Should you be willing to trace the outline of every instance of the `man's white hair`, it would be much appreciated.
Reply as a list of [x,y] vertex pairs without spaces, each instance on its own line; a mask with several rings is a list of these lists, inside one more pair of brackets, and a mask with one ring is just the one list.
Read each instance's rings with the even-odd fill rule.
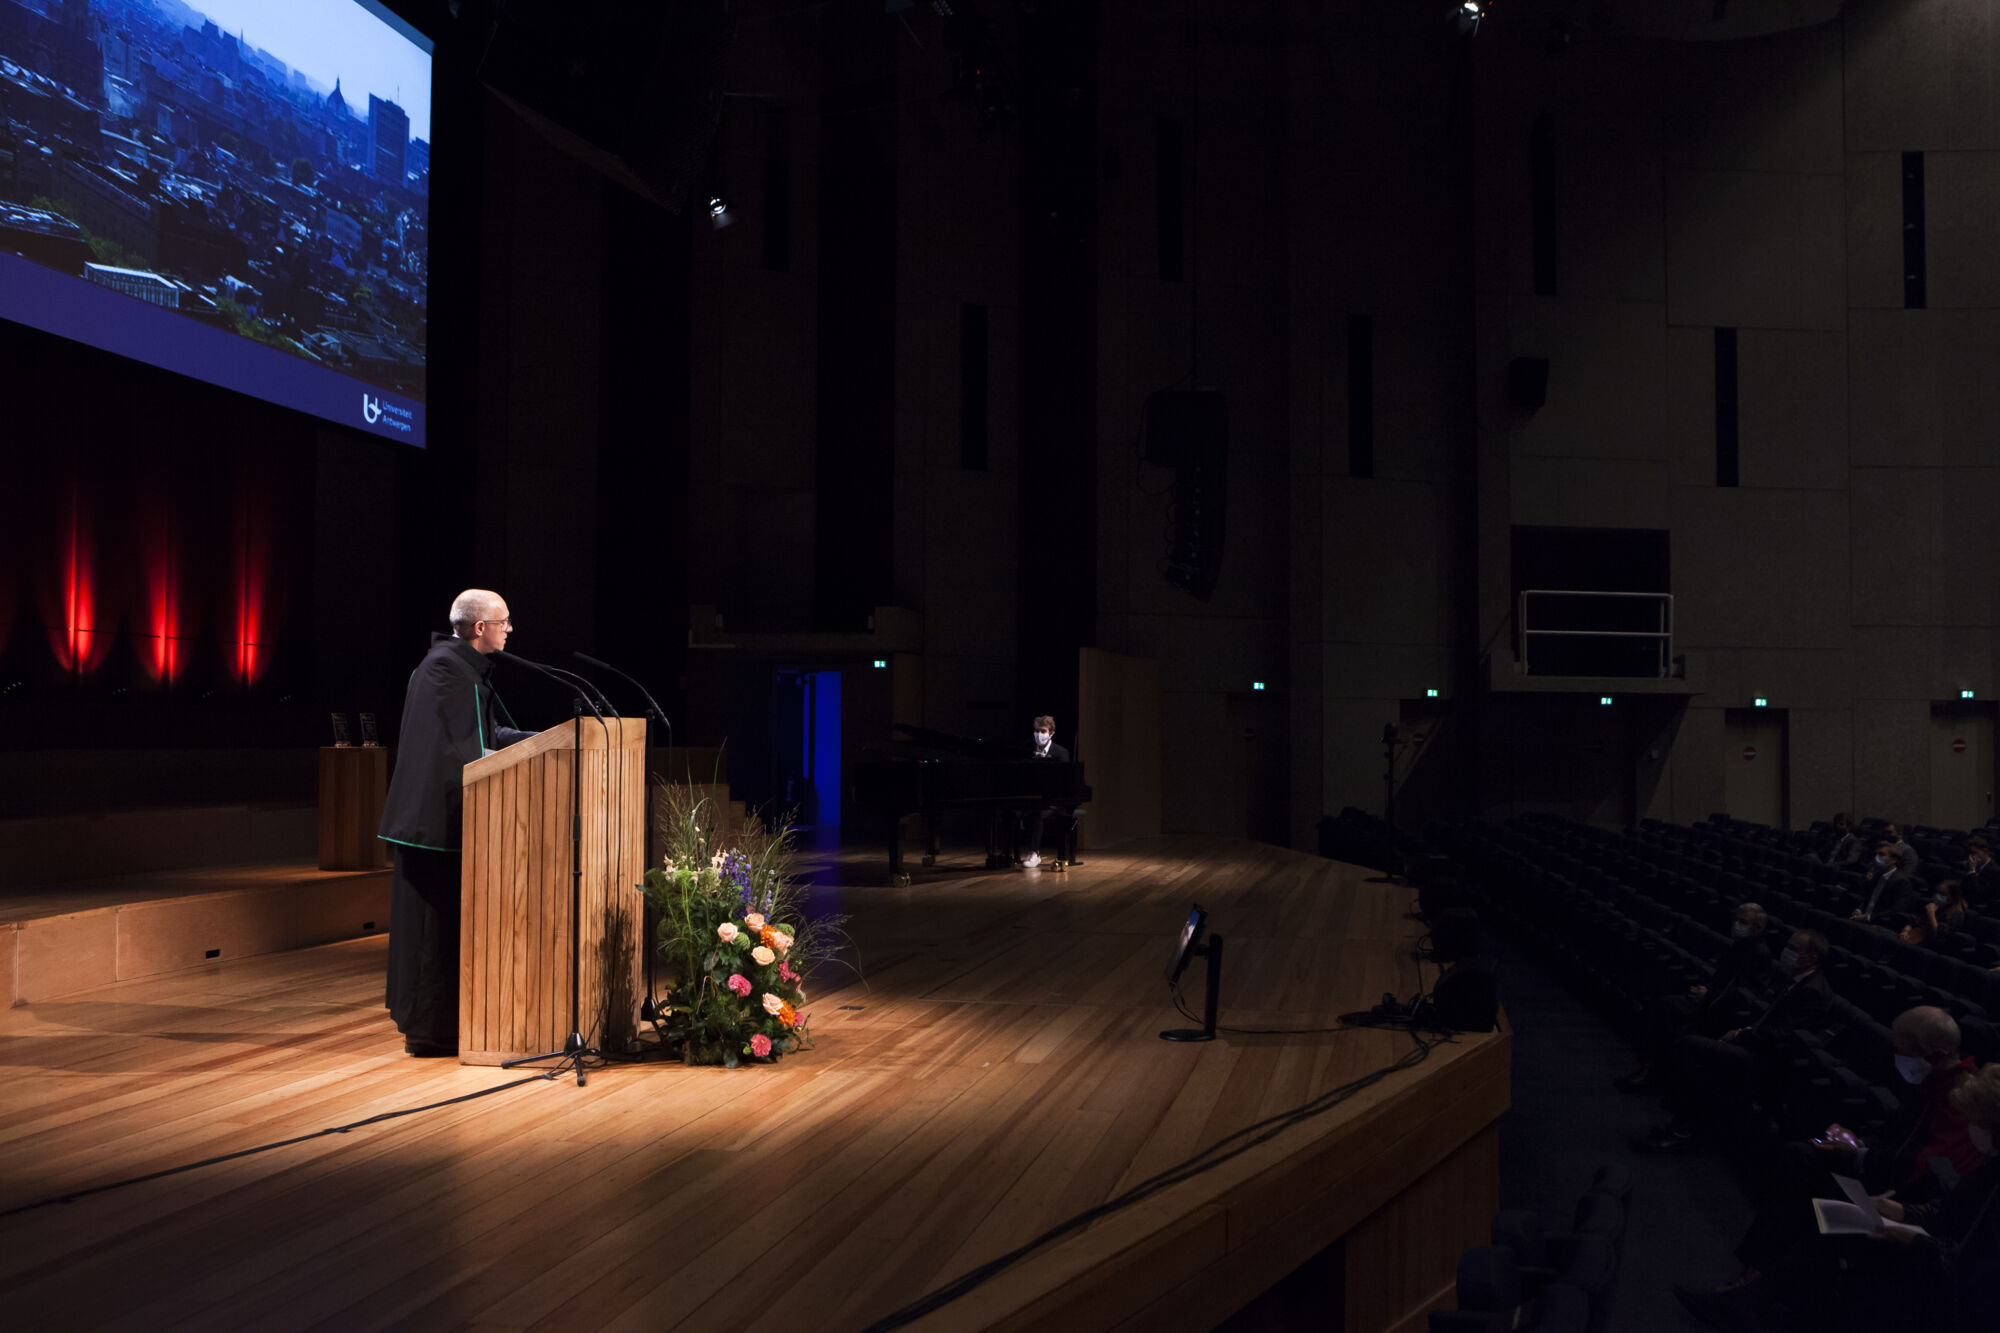
[[467,589],[459,594],[453,601],[450,612],[450,623],[457,637],[468,640],[473,637],[473,628],[476,622],[487,617],[488,612],[503,600],[496,592],[483,589]]

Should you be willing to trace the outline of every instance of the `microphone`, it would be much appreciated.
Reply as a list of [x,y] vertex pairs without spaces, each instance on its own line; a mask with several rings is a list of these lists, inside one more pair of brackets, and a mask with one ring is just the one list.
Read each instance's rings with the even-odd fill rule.
[[[587,682],[581,690],[563,677],[573,675],[535,662],[515,654],[502,652],[494,655],[502,660],[512,661],[546,676],[572,691],[600,722],[604,722],[604,714],[593,700]],[[610,707],[607,700],[605,707]]]
[[659,721],[666,730],[668,747],[672,748],[673,744],[671,723],[657,703],[639,680],[616,667],[579,651],[574,651],[572,656],[583,663],[609,672],[633,685],[644,698],[649,715]]

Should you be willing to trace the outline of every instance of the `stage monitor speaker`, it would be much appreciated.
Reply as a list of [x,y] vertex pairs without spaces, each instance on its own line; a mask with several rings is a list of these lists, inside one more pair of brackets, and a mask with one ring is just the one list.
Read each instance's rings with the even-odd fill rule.
[[731,0],[597,0],[586,6],[550,0],[511,0],[491,7],[491,39],[480,66],[480,80],[560,147],[632,190],[677,212],[699,187],[721,111],[726,65],[735,25]]
[[1516,409],[1537,410],[1545,405],[1550,364],[1547,358],[1513,358],[1508,364],[1507,377],[1508,406]]

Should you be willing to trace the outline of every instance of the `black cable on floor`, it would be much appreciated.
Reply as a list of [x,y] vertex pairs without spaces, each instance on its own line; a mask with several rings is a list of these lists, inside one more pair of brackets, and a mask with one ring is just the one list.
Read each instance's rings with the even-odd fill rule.
[[538,1074],[425,1105],[386,1112],[344,1125],[325,1128],[292,1138],[240,1150],[118,1181],[43,1199],[0,1211],[1,1219],[56,1204],[66,1204],[97,1194],[223,1163],[333,1134],[339,1134],[394,1119],[470,1101],[532,1082],[547,1081],[550,1075]]
[[1077,1214],[1013,1250],[979,1266],[867,1326],[862,1333],[886,1333],[909,1324],[957,1300],[1041,1248],[1095,1222],[1130,1207],[1167,1188],[1192,1179],[1272,1139],[1287,1128],[1318,1116],[1394,1073],[1418,1066],[1438,1043],[1412,1031],[1417,1046],[1396,1061],[1321,1094],[1295,1108],[1240,1129],[1178,1165],[1170,1167],[1111,1200]]

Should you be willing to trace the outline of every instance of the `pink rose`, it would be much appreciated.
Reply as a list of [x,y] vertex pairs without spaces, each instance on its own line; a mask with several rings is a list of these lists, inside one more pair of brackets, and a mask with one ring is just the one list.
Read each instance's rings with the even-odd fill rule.
[[744,924],[752,931],[760,931],[765,924],[765,919],[762,914],[753,912],[746,915]]
[[772,993],[766,992],[762,997],[761,1003],[766,1012],[774,1016],[778,1015],[785,1006],[785,1001],[780,997]]
[[771,1040],[765,1034],[757,1033],[750,1038],[750,1047],[752,1055],[758,1058],[768,1057],[772,1048]]
[[739,933],[738,927],[732,922],[726,921],[717,926],[717,933],[720,940],[725,943],[731,942],[736,939]]
[[761,946],[751,949],[751,957],[760,966],[767,967],[774,961],[776,956],[771,949]]
[[748,979],[739,974],[733,974],[728,978],[727,987],[731,992],[740,997],[747,997],[751,992],[752,986]]
[[797,973],[793,972],[788,963],[781,963],[779,970],[779,974],[782,980],[789,982],[796,982],[799,978]]

